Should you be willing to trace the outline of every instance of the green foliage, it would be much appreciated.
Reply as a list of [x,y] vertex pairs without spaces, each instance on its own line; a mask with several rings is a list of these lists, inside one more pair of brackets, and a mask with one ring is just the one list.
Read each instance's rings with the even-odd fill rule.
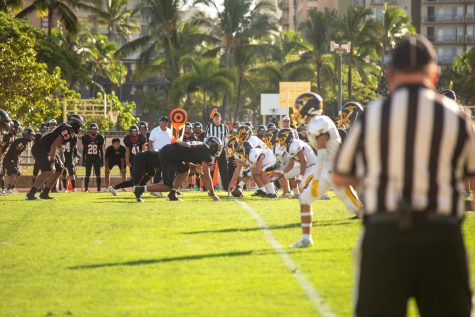
[[[123,131],[128,130],[130,126],[138,123],[140,119],[134,116],[136,106],[135,102],[121,102],[117,96],[113,93],[111,94],[107,94],[107,104],[112,107],[112,113],[118,114],[116,123],[109,121],[109,128],[114,128]],[[97,97],[98,104],[103,102],[103,96],[99,93]]]
[[0,13],[0,104],[24,125],[35,125],[43,122],[45,117],[58,117],[62,110],[59,97],[74,97],[75,93],[67,88],[65,82],[61,77],[60,69],[56,68],[50,73],[47,65],[38,61],[36,55],[37,31],[25,22],[13,18],[10,14]]
[[456,92],[459,102],[469,105],[475,105],[475,48],[472,48],[471,50],[455,59],[452,65],[442,71],[441,82],[441,89],[446,88],[452,89]]

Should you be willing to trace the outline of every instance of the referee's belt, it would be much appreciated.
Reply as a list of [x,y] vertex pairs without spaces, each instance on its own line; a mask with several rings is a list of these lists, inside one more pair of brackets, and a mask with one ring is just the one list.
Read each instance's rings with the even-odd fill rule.
[[422,211],[406,210],[408,211],[381,212],[369,215],[364,215],[363,220],[364,225],[396,224],[402,229],[409,229],[418,225],[430,223],[435,223],[451,225],[460,225],[462,221],[453,216],[444,215],[438,214],[433,211]]

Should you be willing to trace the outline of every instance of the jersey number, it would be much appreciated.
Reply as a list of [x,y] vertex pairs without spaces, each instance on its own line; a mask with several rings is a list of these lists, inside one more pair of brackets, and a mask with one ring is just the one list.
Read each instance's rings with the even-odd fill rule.
[[139,150],[139,146],[135,145],[133,145],[131,151],[133,155],[137,155],[140,151]]
[[70,137],[70,135],[68,131],[66,130],[65,130],[61,132],[62,137],[63,135],[64,140],[68,140]]
[[71,150],[71,146],[70,142],[69,142],[65,144],[65,150],[66,152],[70,152]]
[[88,146],[88,150],[87,154],[90,155],[97,155],[98,153],[98,146],[95,144],[89,144]]

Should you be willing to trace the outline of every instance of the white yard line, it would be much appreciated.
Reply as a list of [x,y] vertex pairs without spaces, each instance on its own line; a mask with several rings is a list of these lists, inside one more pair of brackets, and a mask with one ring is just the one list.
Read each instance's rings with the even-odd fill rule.
[[261,229],[266,239],[280,257],[282,262],[293,275],[298,283],[317,311],[324,317],[336,317],[335,313],[330,308],[324,301],[317,291],[307,278],[304,273],[300,271],[296,264],[278,241],[273,235],[270,228],[267,225],[259,213],[243,201],[235,199],[235,201],[248,212],[249,215],[254,218],[256,222]]

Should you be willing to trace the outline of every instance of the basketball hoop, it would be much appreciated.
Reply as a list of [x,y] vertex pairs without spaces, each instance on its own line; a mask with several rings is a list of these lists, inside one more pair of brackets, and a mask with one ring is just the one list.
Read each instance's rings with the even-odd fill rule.
[[116,111],[116,112],[110,110],[108,113],[109,118],[114,125],[117,124],[119,112]]
[[272,113],[272,116],[276,115],[276,114],[278,110],[277,108],[272,108],[270,109]]

